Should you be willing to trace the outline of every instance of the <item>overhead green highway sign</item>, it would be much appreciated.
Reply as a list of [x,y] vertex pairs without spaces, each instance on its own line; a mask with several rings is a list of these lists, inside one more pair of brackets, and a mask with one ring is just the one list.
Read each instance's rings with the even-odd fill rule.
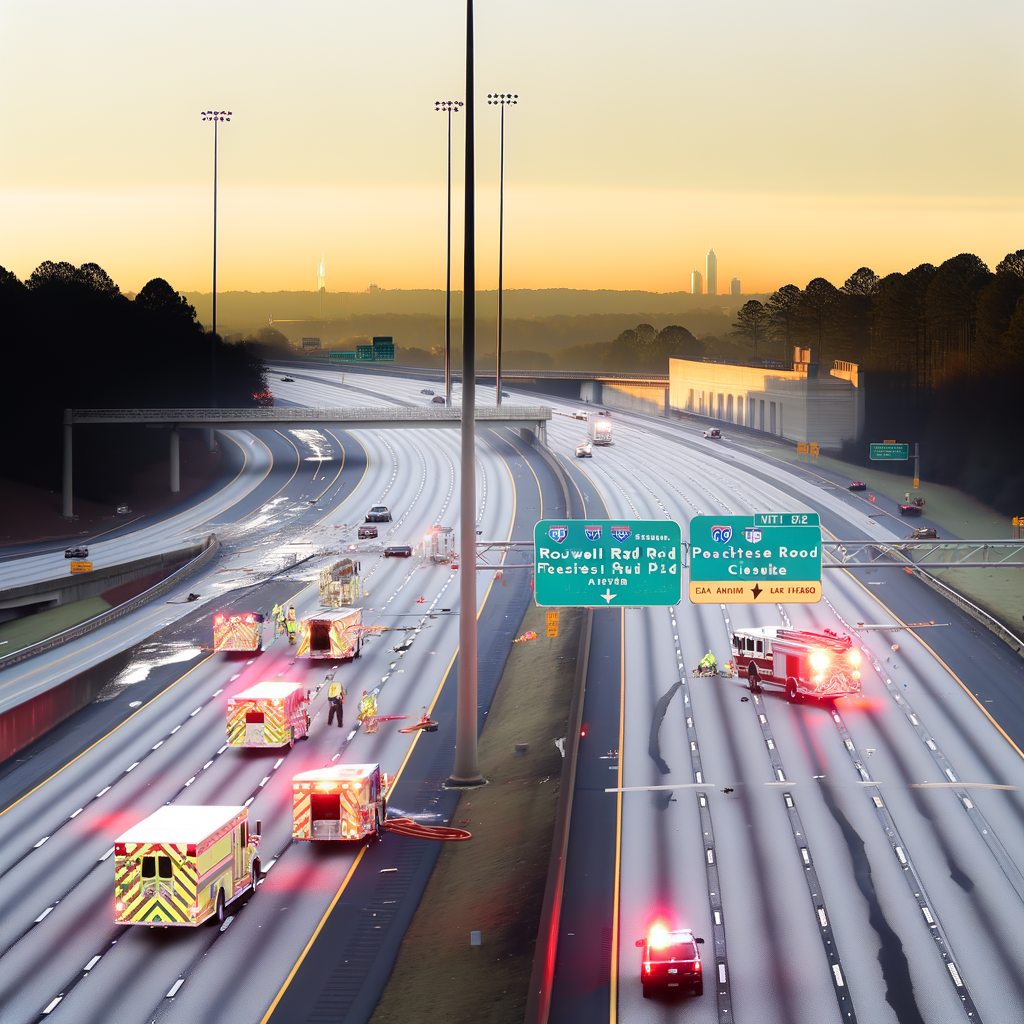
[[816,603],[821,600],[821,536],[817,513],[773,513],[754,516],[696,515],[690,522],[690,572],[689,595],[692,603]]
[[906,461],[909,457],[909,445],[890,441],[869,444],[869,456],[871,460],[894,461]]
[[535,599],[540,606],[584,607],[667,606],[678,604],[681,596],[682,557],[681,529],[678,523],[668,520],[542,520],[535,525]]

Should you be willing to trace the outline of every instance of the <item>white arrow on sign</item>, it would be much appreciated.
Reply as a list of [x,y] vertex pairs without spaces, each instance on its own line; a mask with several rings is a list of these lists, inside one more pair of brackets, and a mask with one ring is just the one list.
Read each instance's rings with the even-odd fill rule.
[[610,603],[617,595],[612,593],[610,589],[606,589],[606,594],[601,595],[606,601],[606,603]]

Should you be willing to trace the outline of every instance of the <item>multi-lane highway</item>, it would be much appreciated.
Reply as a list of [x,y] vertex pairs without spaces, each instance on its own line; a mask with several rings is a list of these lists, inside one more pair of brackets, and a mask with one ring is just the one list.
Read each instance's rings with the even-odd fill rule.
[[[209,599],[201,610],[155,607],[91,637],[87,651],[70,647],[19,667],[52,681],[149,637],[149,673],[118,663],[122,686],[0,772],[0,1020],[157,1021],[367,1020],[436,855],[436,845],[390,836],[364,850],[328,850],[290,842],[291,775],[333,761],[377,761],[400,776],[391,806],[435,822],[451,812],[453,795],[441,788],[452,758],[459,568],[381,557],[385,543],[416,543],[434,523],[457,526],[457,431],[392,431],[275,433],[271,492],[252,494],[211,521],[234,547],[193,588]],[[1022,663],[986,633],[901,571],[849,574],[825,573],[825,602],[809,606],[679,606],[669,609],[601,609],[595,615],[551,1021],[931,1022],[1024,1020],[1024,964],[1017,939],[1024,925],[1024,759],[992,719],[1020,742]],[[839,489],[736,438],[715,446],[691,425],[613,413],[616,443],[584,461],[571,458],[584,426],[563,415],[550,422],[548,441],[568,477],[572,515],[689,521],[692,515],[814,510],[835,537],[887,539],[900,535]],[[262,824],[263,883],[223,929],[120,929],[113,924],[113,837],[164,803],[246,803]],[[360,542],[366,621],[392,629],[369,641],[360,660],[337,668],[350,693],[345,728],[327,727],[323,681],[335,664],[297,661],[282,638],[253,660],[204,653],[212,610],[293,599],[300,616],[319,607],[314,576],[322,561],[301,562],[302,544],[346,552],[366,508],[379,501],[395,511],[377,542]],[[897,620],[950,622],[927,631],[854,633],[865,653],[864,698],[822,706],[751,694],[737,678],[692,678],[691,671],[707,649],[726,661],[730,628],[760,624],[844,630]],[[530,539],[535,520],[565,514],[561,487],[539,454],[511,431],[480,431],[477,452],[478,531],[482,540]],[[226,697],[256,681],[281,675],[314,689],[311,737],[277,753],[223,749]],[[429,404],[419,380],[303,369],[271,377],[279,405]],[[644,1000],[636,939],[658,920],[704,936],[704,996]],[[527,571],[510,570],[502,580],[480,573],[481,721],[529,592]],[[376,686],[382,714],[416,715],[429,708],[442,725],[437,734],[400,735],[394,722],[369,735],[351,728],[357,694]],[[288,550],[301,558],[291,569],[280,558]]]

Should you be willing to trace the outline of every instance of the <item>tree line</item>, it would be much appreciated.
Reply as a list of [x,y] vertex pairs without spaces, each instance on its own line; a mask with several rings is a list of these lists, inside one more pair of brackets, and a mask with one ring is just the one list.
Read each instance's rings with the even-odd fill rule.
[[[266,366],[253,345],[229,345],[205,331],[188,301],[161,278],[152,279],[130,300],[99,265],[43,262],[24,282],[0,266],[0,342],[7,386],[3,404],[8,444],[0,448],[0,475],[53,489],[60,486],[62,455],[62,425],[64,408],[208,407],[213,399],[224,408],[256,405],[256,395],[266,391]],[[168,454],[165,432],[113,426],[76,429],[103,431],[98,443],[75,446],[75,492],[101,501],[120,480],[124,463],[137,470]],[[212,385],[212,354],[218,363],[216,391]]]

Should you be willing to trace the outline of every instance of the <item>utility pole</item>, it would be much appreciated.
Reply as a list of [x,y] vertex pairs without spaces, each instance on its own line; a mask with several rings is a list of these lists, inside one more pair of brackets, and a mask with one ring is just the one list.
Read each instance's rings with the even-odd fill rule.
[[212,311],[211,360],[211,407],[217,408],[217,362],[216,351],[217,329],[217,234],[218,212],[218,135],[219,123],[231,121],[232,111],[203,111],[200,116],[204,122],[212,121],[214,126],[214,179],[213,202],[213,246]]
[[499,256],[498,279],[497,336],[496,345],[496,405],[501,406],[501,374],[503,307],[503,202],[505,106],[517,104],[517,94],[488,94],[488,105],[499,105],[501,109],[500,132],[500,177],[499,200]]
[[465,200],[463,355],[461,434],[461,516],[460,646],[458,658],[458,678],[455,764],[447,784],[454,786],[473,786],[484,784],[478,761],[476,560],[475,431],[475,160],[474,109],[473,0],[467,0]]
[[915,490],[919,488],[920,484],[919,459],[919,443],[915,442],[915,448],[914,457],[915,463],[913,485]]
[[451,275],[451,113],[457,113],[464,104],[460,101],[435,101],[435,111],[447,113],[447,234],[446,259],[445,339],[444,370],[446,406],[451,404],[451,336],[450,313]]

